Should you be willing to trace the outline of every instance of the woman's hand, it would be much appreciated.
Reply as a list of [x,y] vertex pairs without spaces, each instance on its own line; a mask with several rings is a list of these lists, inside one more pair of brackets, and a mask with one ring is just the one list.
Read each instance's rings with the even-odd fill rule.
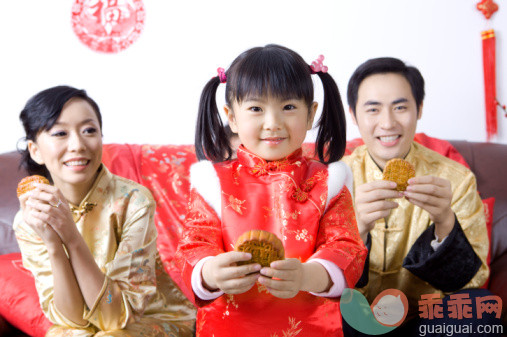
[[273,296],[281,298],[291,298],[296,296],[300,291],[319,292],[323,292],[328,290],[332,284],[329,275],[323,266],[318,263],[302,263],[299,259],[291,258],[290,259],[275,261],[271,263],[270,267],[261,268],[260,274],[259,283],[263,284]]
[[252,264],[236,266],[236,262],[251,260],[251,254],[240,252],[228,252],[217,255],[205,262],[202,269],[202,277],[204,287],[211,291],[215,291],[219,289],[228,294],[238,294],[243,293],[251,289],[259,277],[258,271],[262,268],[259,264]]
[[21,205],[30,210],[31,223],[26,222],[31,225],[33,224],[39,227],[45,224],[53,229],[57,234],[65,245],[69,245],[75,240],[81,236],[73,220],[71,212],[66,199],[60,191],[54,186],[43,184],[36,184],[36,188],[28,193],[26,200],[21,201],[24,196],[20,196]]

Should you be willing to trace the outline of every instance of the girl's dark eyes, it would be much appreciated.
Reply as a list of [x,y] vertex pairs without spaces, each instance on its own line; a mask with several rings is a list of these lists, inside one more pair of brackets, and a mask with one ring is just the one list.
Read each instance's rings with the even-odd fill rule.
[[248,109],[254,112],[259,112],[263,110],[259,107],[255,106],[251,107]]
[[290,104],[284,106],[284,110],[292,110],[297,108],[293,105],[291,104]]
[[96,133],[98,132],[97,128],[91,127],[87,128],[84,131],[84,133],[88,133],[91,134]]

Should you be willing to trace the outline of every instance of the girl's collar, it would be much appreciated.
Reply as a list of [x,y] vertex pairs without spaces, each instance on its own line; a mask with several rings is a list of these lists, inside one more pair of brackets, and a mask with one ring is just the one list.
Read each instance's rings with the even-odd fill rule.
[[237,151],[238,162],[244,166],[250,168],[250,173],[256,176],[259,176],[267,174],[271,171],[279,172],[283,171],[287,172],[292,170],[296,167],[300,167],[303,160],[301,147],[286,157],[282,159],[274,161],[267,161],[264,159],[246,149],[243,145],[240,145]]

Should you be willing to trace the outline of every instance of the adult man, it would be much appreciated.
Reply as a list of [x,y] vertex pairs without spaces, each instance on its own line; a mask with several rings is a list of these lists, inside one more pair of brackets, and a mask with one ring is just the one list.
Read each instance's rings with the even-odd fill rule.
[[[392,288],[401,290],[409,300],[409,319],[416,317],[421,295],[437,293],[445,294],[463,289],[477,288],[483,285],[489,274],[486,259],[489,247],[482,202],[477,192],[475,177],[467,168],[414,142],[417,122],[422,116],[424,93],[424,81],[419,71],[394,58],[379,58],[369,60],[358,67],[350,79],[348,87],[349,110],[353,121],[358,127],[365,145],[359,147],[343,160],[353,169],[355,205],[359,232],[370,250],[369,261],[366,265],[362,280],[357,285],[371,304],[379,293],[386,289]],[[416,176],[410,180],[406,192],[397,192],[396,183],[382,180],[382,172],[387,161],[393,158],[404,158],[415,167]]]

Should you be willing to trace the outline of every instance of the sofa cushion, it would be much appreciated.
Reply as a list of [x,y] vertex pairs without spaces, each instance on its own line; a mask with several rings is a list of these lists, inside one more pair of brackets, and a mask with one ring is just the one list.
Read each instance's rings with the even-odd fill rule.
[[[142,184],[150,189],[157,203],[155,221],[159,234],[158,242],[159,249],[165,268],[184,293],[189,294],[173,261],[173,256],[182,232],[183,224],[190,187],[189,176],[189,166],[196,161],[193,145],[152,145],[104,144],[103,163],[114,173]],[[20,268],[9,278],[10,271],[15,267],[9,259],[9,255],[3,255],[0,260],[0,284],[6,286],[5,294],[0,295],[0,315],[6,317],[8,321],[19,327],[23,326],[25,332],[30,330],[29,334],[34,335],[38,333],[34,327],[34,321],[41,320],[38,326],[44,326],[45,319],[39,306],[33,279],[29,273],[19,277]],[[468,167],[467,163],[461,155],[449,142],[429,137],[423,134],[417,134],[414,140],[442,154],[463,164]],[[16,177],[10,179],[9,183],[16,203],[15,192],[15,187],[20,178],[25,175],[19,171]],[[356,139],[347,143],[347,149],[346,153],[350,153],[354,148],[362,144],[362,140]],[[308,153],[313,153],[313,144],[304,144],[304,150]],[[492,279],[492,286],[499,290],[504,284]],[[496,267],[500,271],[504,264],[492,262],[492,273]],[[18,205],[10,205],[13,217],[18,208]],[[16,295],[24,299],[16,302]],[[19,162],[19,157],[18,153],[13,154]],[[11,316],[4,311],[14,312]],[[15,281],[17,274],[19,279],[19,283]],[[22,307],[21,315],[17,307]],[[19,255],[11,259],[20,259]],[[27,300],[32,306],[26,306]],[[10,229],[12,219],[8,223]],[[0,218],[0,236],[1,234],[1,222]],[[34,308],[29,311],[25,308]]]
[[22,266],[21,253],[12,253],[0,256],[0,283],[2,287],[0,294],[0,315],[4,317],[11,325],[31,336],[40,337],[45,336],[46,332],[52,324],[44,315],[40,306],[34,280],[31,273]]
[[190,145],[146,145],[124,144],[106,144],[103,149],[103,162],[111,172],[139,183],[148,188],[152,193],[157,204],[154,219],[158,233],[157,245],[161,259],[167,272],[185,294],[190,298],[190,291],[184,283],[173,259],[183,228],[183,222],[186,212],[187,202],[190,189],[189,174],[190,165],[196,161],[194,147]]
[[0,179],[2,188],[2,193],[0,193],[0,254],[6,254],[14,252],[19,252],[19,248],[12,229],[12,225],[14,217],[19,208],[19,203],[16,194],[16,189],[18,181],[26,175],[26,171],[19,169],[20,155],[17,151],[2,154],[2,158],[0,161],[0,169],[1,175]]
[[155,222],[158,233],[157,247],[166,271],[185,294],[188,298],[192,298],[191,293],[181,278],[181,273],[173,258],[183,231],[183,222],[186,214],[190,189],[190,183],[189,174],[191,165],[197,161],[195,154],[194,147],[190,145],[182,145],[178,146],[170,145],[161,146],[155,145],[143,145],[141,153],[141,183],[151,191],[157,203]]

